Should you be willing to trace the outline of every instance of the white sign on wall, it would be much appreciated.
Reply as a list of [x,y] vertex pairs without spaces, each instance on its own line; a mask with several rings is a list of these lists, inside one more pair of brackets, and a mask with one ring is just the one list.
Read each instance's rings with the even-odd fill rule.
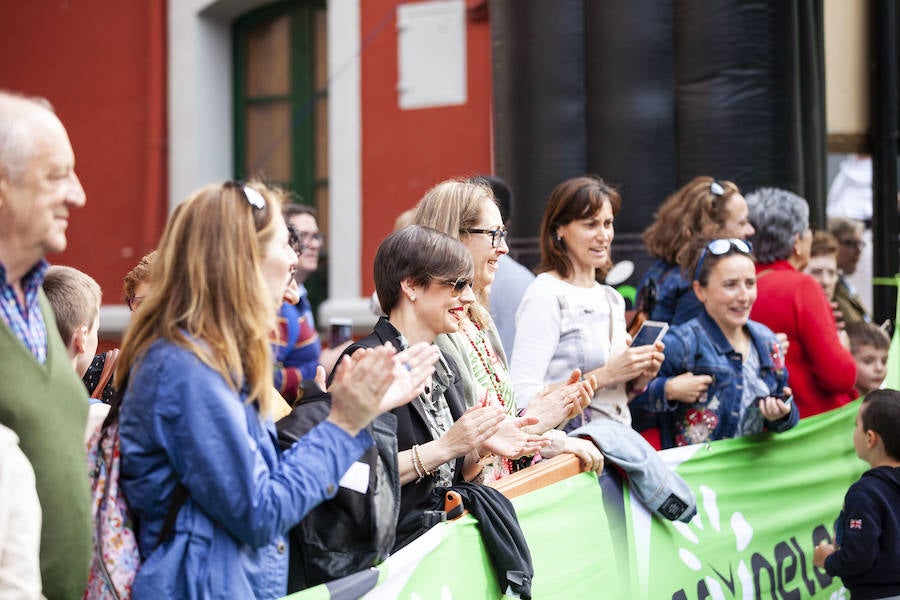
[[401,109],[411,109],[464,104],[467,98],[466,77],[466,36],[464,0],[436,0],[428,2],[402,4],[397,8],[399,93],[399,105]]

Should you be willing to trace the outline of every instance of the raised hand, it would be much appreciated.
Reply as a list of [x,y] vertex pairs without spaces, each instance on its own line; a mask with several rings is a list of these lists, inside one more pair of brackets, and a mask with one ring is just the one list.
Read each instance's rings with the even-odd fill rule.
[[393,369],[394,380],[382,398],[380,406],[381,411],[387,411],[407,403],[424,391],[424,386],[434,372],[436,363],[439,359],[440,353],[437,346],[421,342],[395,355]]
[[529,433],[525,429],[530,425],[535,425],[538,420],[532,417],[506,417],[500,424],[495,434],[485,440],[481,446],[486,452],[479,450],[479,454],[483,455],[489,452],[512,459],[516,459],[526,455],[533,455],[551,442],[549,438]]
[[336,367],[337,371],[329,392],[332,396],[332,409],[327,419],[354,436],[383,411],[381,404],[382,399],[396,378],[394,370],[394,357],[395,351],[390,344],[371,349],[360,349],[351,356],[344,356]]
[[467,410],[438,441],[444,461],[467,454],[472,450],[480,446],[489,438],[495,434],[506,417],[502,408],[498,406],[477,406]]

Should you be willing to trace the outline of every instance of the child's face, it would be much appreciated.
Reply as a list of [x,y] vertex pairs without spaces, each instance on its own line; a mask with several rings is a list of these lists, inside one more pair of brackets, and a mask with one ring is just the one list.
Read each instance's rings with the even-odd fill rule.
[[856,388],[861,394],[865,394],[875,389],[879,389],[886,375],[887,367],[886,369],[888,351],[885,349],[879,349],[867,344],[862,344],[854,351],[854,356],[857,368],[857,375]]

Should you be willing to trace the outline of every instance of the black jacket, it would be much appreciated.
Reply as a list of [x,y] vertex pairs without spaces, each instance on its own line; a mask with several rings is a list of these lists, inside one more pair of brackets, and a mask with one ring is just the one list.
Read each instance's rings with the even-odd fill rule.
[[[442,510],[442,500],[432,493],[435,486],[435,478],[427,477],[418,483],[412,482],[401,487],[400,513],[397,530],[395,550],[402,547],[423,533],[428,528],[423,525],[422,518],[425,511],[432,510]],[[422,445],[434,440],[429,430],[423,406],[417,399],[392,411],[397,420],[396,433],[398,451],[408,450],[415,444]],[[372,348],[389,342],[398,350],[402,349],[401,333],[383,316],[377,323],[372,333],[347,348],[343,354],[352,354],[357,348]],[[456,366],[450,361],[444,361],[450,373],[451,383],[444,395],[454,422],[465,412],[464,395],[462,389],[462,381]],[[462,482],[463,457],[456,460],[454,484]]]
[[[375,419],[368,429],[375,442],[358,461],[368,468],[368,485],[365,493],[341,486],[334,498],[317,506],[290,532],[290,552],[288,592],[291,593],[369,568],[384,560],[393,546],[395,526],[399,513],[400,486],[397,466],[396,417],[388,412]],[[305,395],[290,414],[276,423],[281,449],[286,449],[328,416],[331,406],[331,396],[314,386],[304,386]],[[375,493],[378,488],[377,472],[379,455],[387,477],[382,481],[390,487],[387,498],[392,500],[392,515],[384,515],[384,522],[388,523],[382,535],[378,535],[377,507]]]
[[852,600],[863,600],[900,595],[900,467],[878,467],[865,472],[860,479],[850,487],[845,497],[844,506],[836,525],[839,549],[825,560],[825,570],[829,575],[841,577],[846,588],[850,590]]

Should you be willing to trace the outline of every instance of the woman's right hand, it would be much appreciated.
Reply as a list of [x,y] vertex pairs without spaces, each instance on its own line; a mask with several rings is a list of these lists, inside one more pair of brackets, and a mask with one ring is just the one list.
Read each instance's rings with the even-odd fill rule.
[[694,403],[698,401],[706,391],[713,381],[711,375],[695,375],[691,372],[687,372],[668,379],[665,385],[665,395],[667,400],[672,401],[677,401],[685,403]]
[[580,370],[574,369],[566,382],[546,387],[537,394],[526,409],[526,415],[538,418],[538,424],[529,427],[529,431],[539,433],[555,427],[567,419],[573,418],[581,413],[590,403],[596,389],[596,379],[592,374],[582,379]]
[[596,375],[596,379],[600,388],[627,382],[637,378],[646,370],[655,364],[654,361],[661,364],[665,357],[655,343],[636,347],[630,347],[616,356],[611,357],[605,365],[595,370],[590,374]]

